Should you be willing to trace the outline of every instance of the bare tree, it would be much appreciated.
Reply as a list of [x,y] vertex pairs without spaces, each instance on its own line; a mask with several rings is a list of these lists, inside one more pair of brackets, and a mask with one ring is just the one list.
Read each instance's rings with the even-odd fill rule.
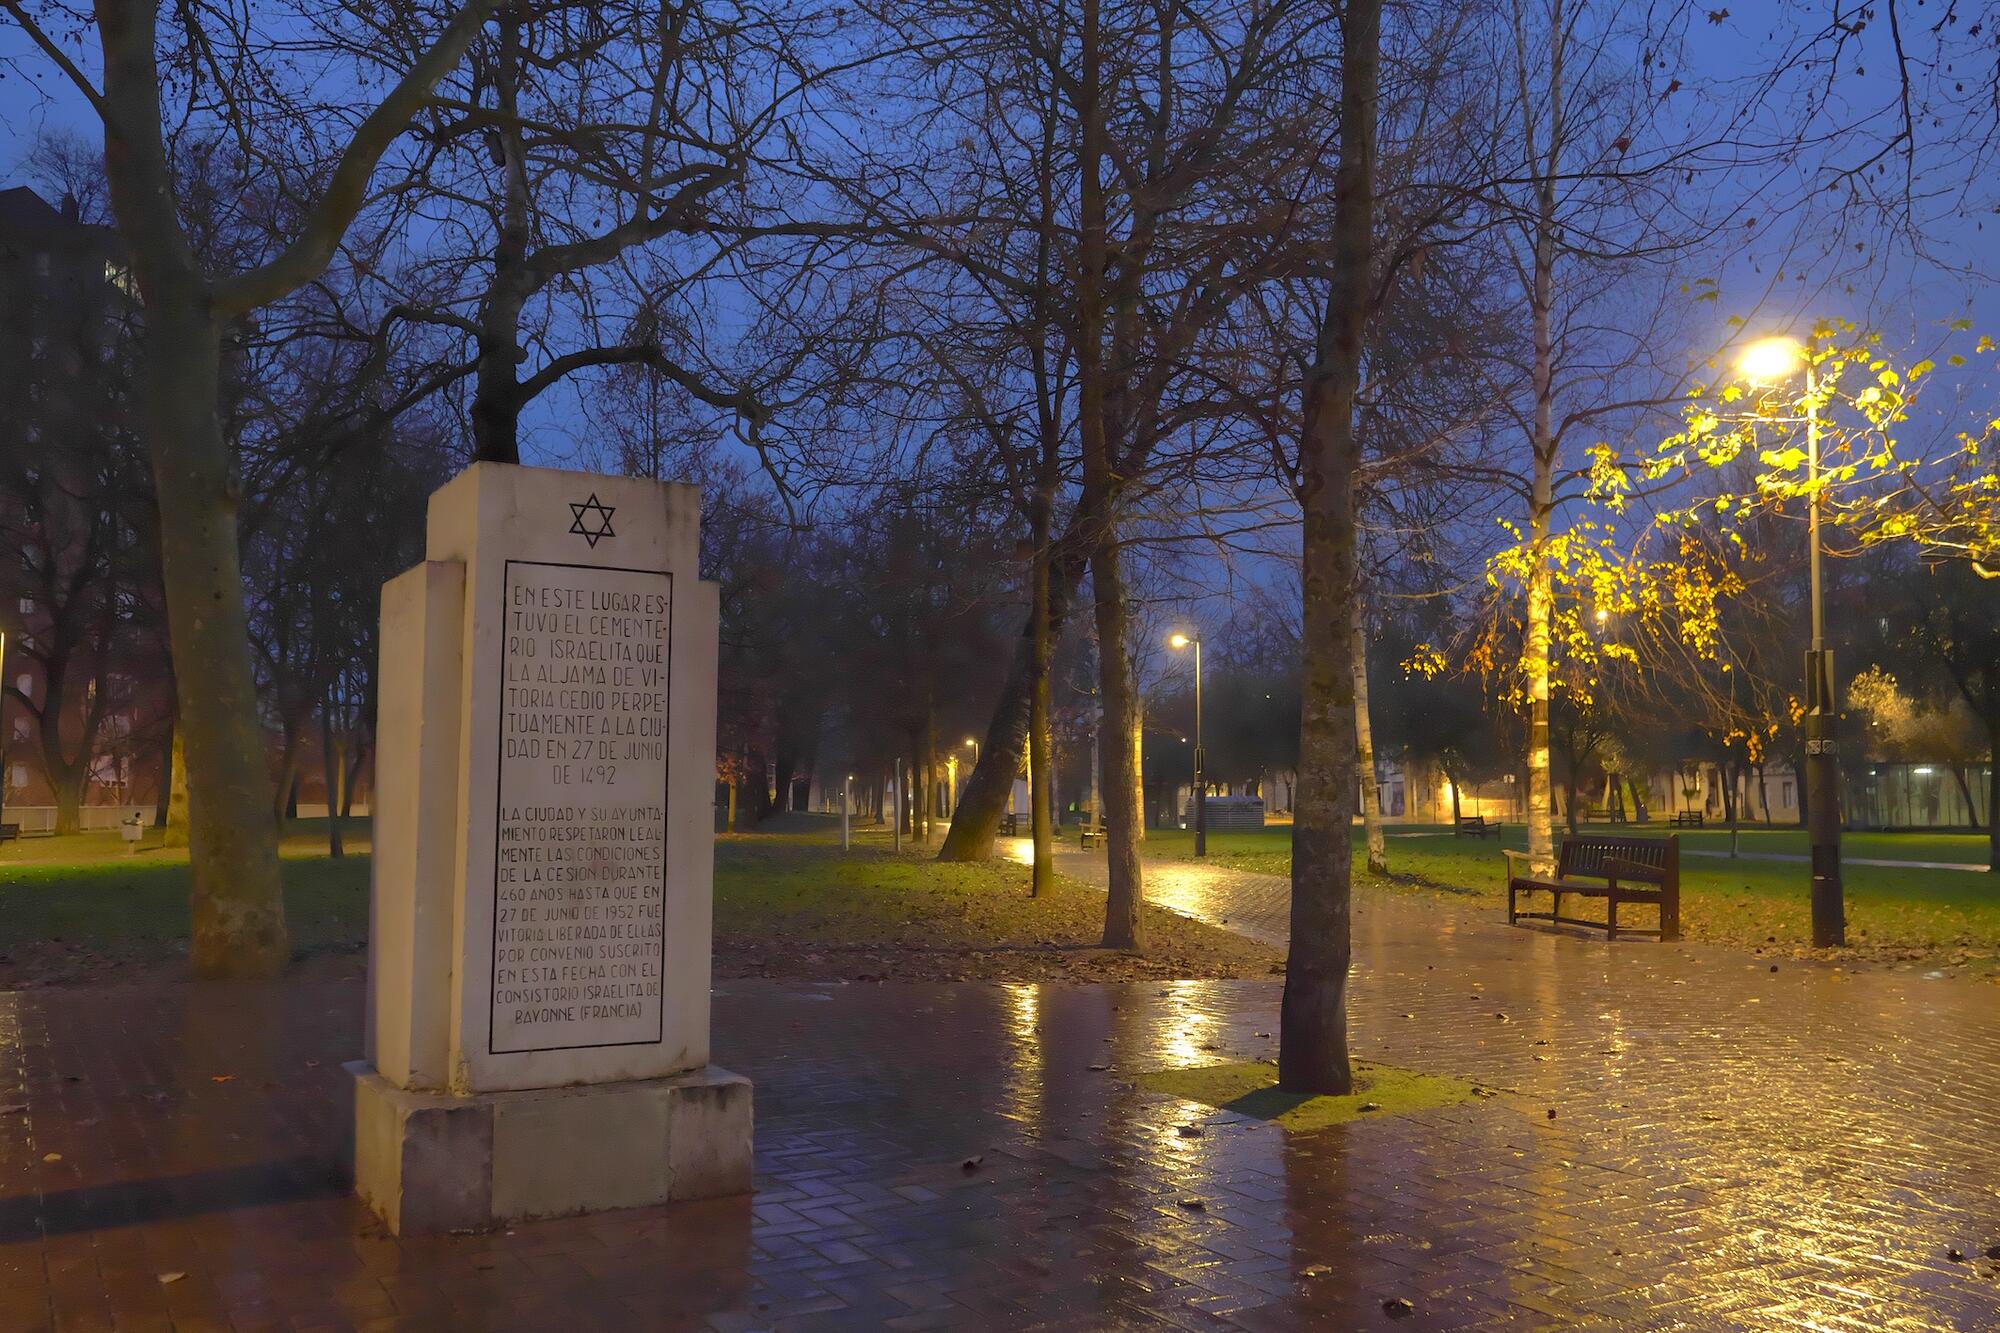
[[156,675],[156,566],[151,548],[153,500],[129,388],[134,338],[128,302],[105,272],[119,257],[116,243],[92,213],[91,177],[65,140],[39,144],[33,161],[63,189],[62,211],[46,206],[37,265],[15,265],[5,298],[19,316],[4,337],[6,354],[21,374],[0,414],[0,508],[0,612],[14,662],[34,664],[31,689],[18,678],[0,684],[29,720],[40,765],[56,797],[56,833],[79,832],[85,790],[114,745],[129,746],[153,729],[160,700],[145,693],[144,682]]
[[1305,420],[1299,455],[1303,520],[1303,671],[1299,782],[1293,839],[1290,939],[1280,1030],[1279,1083],[1290,1091],[1342,1095],[1353,1089],[1347,1037],[1346,986],[1351,953],[1350,912],[1356,749],[1353,644],[1357,556],[1355,497],[1361,463],[1355,416],[1374,261],[1374,190],[1382,7],[1378,0],[1348,0],[1341,13],[1341,117],[1328,288],[1313,364],[1305,383]]
[[[290,957],[273,826],[264,811],[269,788],[241,584],[232,460],[221,426],[220,393],[225,339],[233,322],[301,287],[325,269],[367,197],[376,168],[487,20],[490,0],[468,0],[430,41],[399,49],[413,54],[387,71],[388,91],[362,114],[329,106],[274,106],[287,48],[309,41],[286,18],[196,2],[170,11],[164,31],[155,6],[107,1],[88,14],[59,1],[0,0],[44,58],[59,70],[103,126],[111,200],[142,310],[145,416],[161,515],[161,552],[188,772],[193,899],[192,967],[198,976],[263,976],[277,972]],[[270,170],[315,187],[297,214],[288,245],[245,268],[220,273],[203,267],[182,213],[182,182],[171,163],[175,113],[222,127],[234,136],[244,177]],[[68,33],[95,30],[102,80],[88,78],[66,45]]]

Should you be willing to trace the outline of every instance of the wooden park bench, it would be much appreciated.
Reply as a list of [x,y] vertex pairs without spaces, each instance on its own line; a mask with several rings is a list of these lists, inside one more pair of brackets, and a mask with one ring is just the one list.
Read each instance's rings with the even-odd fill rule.
[[1105,828],[1101,822],[1092,823],[1087,817],[1080,827],[1080,846],[1087,849],[1095,841],[1101,842],[1105,836]]
[[21,824],[10,822],[8,823],[0,823],[0,843],[12,840],[18,840],[21,835]]
[[1699,811],[1682,811],[1674,814],[1671,821],[1675,826],[1690,827],[1702,827],[1704,823],[1704,813]]
[[1000,833],[1005,836],[1018,836],[1018,822],[1019,816],[1013,812],[1006,812],[1001,816],[999,828]]
[[[1536,877],[1526,865],[1528,853],[1504,849],[1510,871],[1508,887],[1508,921],[1534,920],[1604,930],[1610,940],[1624,934],[1651,935],[1664,940],[1679,940],[1679,835],[1651,838],[1580,835],[1563,839],[1554,878]],[[1659,928],[1653,929],[1620,926],[1617,916],[1621,903],[1653,904],[1659,909]],[[1607,920],[1595,921],[1562,915],[1565,895],[1606,899]],[[1521,894],[1550,893],[1551,909],[1546,913],[1519,910]]]
[[1461,816],[1456,819],[1454,829],[1454,836],[1465,836],[1482,837],[1491,836],[1498,837],[1501,831],[1499,823],[1490,823],[1482,816]]

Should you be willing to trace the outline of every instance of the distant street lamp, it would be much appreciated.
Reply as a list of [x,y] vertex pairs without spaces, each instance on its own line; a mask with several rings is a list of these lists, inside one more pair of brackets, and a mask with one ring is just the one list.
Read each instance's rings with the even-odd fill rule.
[[1782,336],[1762,339],[1744,348],[1737,369],[1753,384],[1776,384],[1803,370],[1808,470],[1811,643],[1805,657],[1806,713],[1806,779],[1811,860],[1811,910],[1813,942],[1818,948],[1844,945],[1844,909],[1840,843],[1841,819],[1838,788],[1837,725],[1831,657],[1825,642],[1822,589],[1821,497],[1819,483],[1819,429],[1814,368],[1804,346],[1796,339]]
[[1198,858],[1206,854],[1205,787],[1203,775],[1204,767],[1204,751],[1202,739],[1202,697],[1201,640],[1178,632],[1169,637],[1169,646],[1177,650],[1193,646],[1195,700],[1193,778],[1195,813],[1194,853]]
[[972,737],[968,737],[964,743],[973,750],[973,765],[976,770],[980,756],[980,746],[978,740]]

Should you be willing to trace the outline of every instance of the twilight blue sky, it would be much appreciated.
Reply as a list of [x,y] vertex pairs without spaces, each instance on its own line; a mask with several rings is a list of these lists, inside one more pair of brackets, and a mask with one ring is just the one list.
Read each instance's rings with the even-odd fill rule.
[[[1929,349],[1948,320],[1969,315],[1982,330],[2000,330],[2000,300],[1988,256],[2000,238],[2000,172],[1987,136],[2000,137],[1989,110],[1981,115],[1976,96],[1996,79],[1993,34],[1971,38],[1951,5],[1901,2],[1899,10],[1906,61],[1919,90],[1908,121],[1918,141],[1908,184],[1918,199],[1911,234],[1922,237],[1922,254],[1909,240],[1872,229],[1836,234],[1838,195],[1815,198],[1811,187],[1833,166],[1863,161],[1905,122],[1898,101],[1897,58],[1883,3],[1874,5],[1875,21],[1844,42],[1830,64],[1823,44],[1815,68],[1789,67],[1782,95],[1750,127],[1751,137],[1770,136],[1799,123],[1793,113],[1808,96],[1815,102],[1814,134],[1824,142],[1748,178],[1704,177],[1697,187],[1739,192],[1760,225],[1732,247],[1717,246],[1714,269],[1725,294],[1708,329],[1696,320],[1687,337],[1724,339],[1721,316],[1750,313],[1775,270],[1796,273],[1754,312],[1758,323],[1774,327],[1826,315],[1866,321],[1914,356]],[[1698,122],[1775,65],[1795,59],[1835,10],[1834,0],[1794,3],[1748,0],[1723,7],[1688,9],[1677,94],[1661,103],[1669,131],[1677,113]],[[0,15],[0,186],[25,182],[19,161],[44,126],[96,136],[95,122],[74,90],[29,44],[11,19]],[[575,413],[574,399],[556,396],[546,406],[541,427],[552,450],[568,449],[564,419]],[[1892,152],[1871,180],[1892,191],[1903,184],[1904,156]],[[1962,380],[1984,399],[1993,365],[1969,367]],[[80,64],[94,69],[93,51],[75,46]],[[1845,3],[1837,11],[1850,20],[1859,8]],[[1683,352],[1698,358],[1706,348],[1690,344]]]

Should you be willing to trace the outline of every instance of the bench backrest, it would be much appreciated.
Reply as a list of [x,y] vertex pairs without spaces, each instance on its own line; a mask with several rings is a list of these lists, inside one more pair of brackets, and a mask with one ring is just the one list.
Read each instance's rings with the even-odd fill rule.
[[1607,862],[1623,862],[1651,872],[1636,876],[1625,870],[1623,877],[1644,879],[1661,882],[1678,876],[1678,834],[1659,838],[1608,837],[1579,835],[1565,838],[1560,845],[1557,876],[1605,877]]

